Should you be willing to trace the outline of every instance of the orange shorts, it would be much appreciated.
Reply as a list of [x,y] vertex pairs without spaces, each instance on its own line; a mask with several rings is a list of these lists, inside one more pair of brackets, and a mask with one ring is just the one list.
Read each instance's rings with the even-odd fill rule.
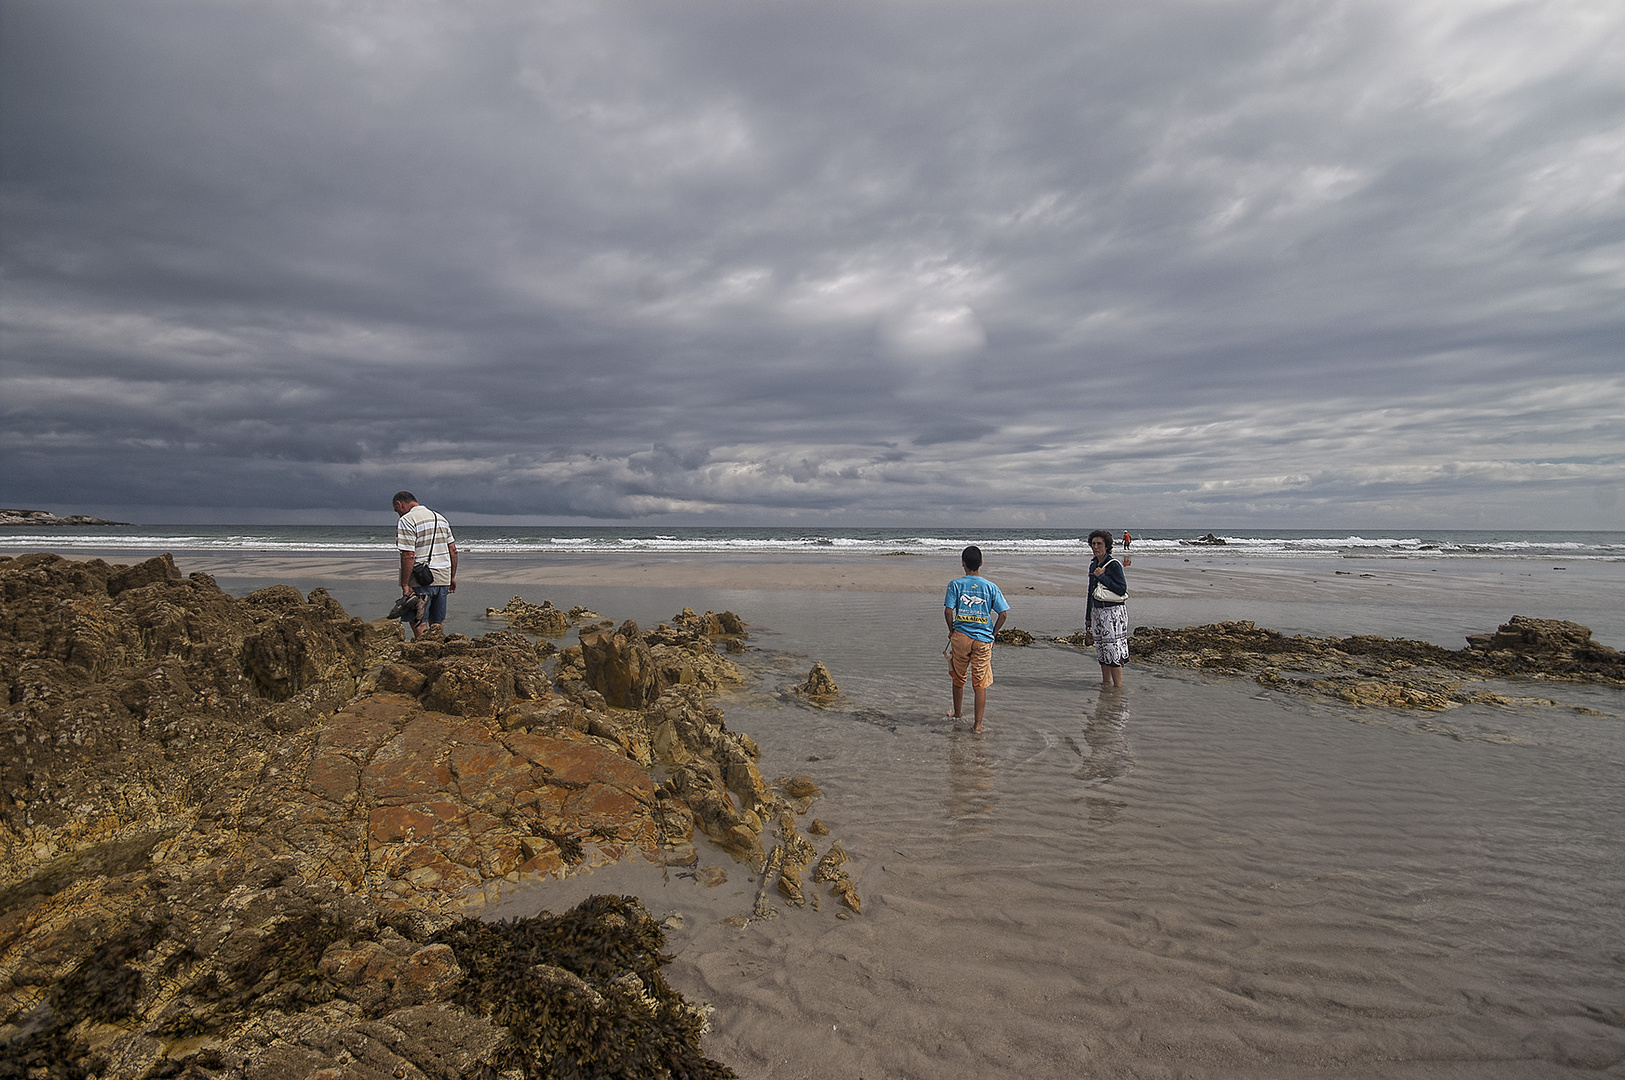
[[991,662],[992,643],[979,640],[956,630],[950,637],[950,673],[953,687],[961,687],[966,684],[968,675],[973,689],[984,689],[993,683]]

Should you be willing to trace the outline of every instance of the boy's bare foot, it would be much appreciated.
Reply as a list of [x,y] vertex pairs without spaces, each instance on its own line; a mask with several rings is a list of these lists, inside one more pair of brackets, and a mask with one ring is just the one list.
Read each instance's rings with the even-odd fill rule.
[[978,723],[973,725],[972,730],[971,728],[972,733],[981,733],[983,729],[982,724]]

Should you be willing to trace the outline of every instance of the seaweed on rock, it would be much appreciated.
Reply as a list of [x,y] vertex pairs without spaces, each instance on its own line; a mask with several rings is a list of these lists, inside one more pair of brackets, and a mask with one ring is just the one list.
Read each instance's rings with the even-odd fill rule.
[[703,1010],[684,1001],[667,983],[658,969],[671,960],[661,953],[665,934],[635,897],[592,896],[567,913],[489,924],[466,918],[434,935],[433,941],[450,945],[465,976],[455,996],[458,1003],[509,1030],[510,1042],[498,1051],[498,1068],[521,1070],[528,1077],[590,1078],[635,1076],[706,1080],[734,1077],[732,1070],[700,1053],[700,1039],[709,1027]]

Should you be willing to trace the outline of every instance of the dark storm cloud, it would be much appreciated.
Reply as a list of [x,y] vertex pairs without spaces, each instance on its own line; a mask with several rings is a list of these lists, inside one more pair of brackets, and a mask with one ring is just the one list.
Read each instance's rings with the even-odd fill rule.
[[409,486],[447,511],[508,515],[872,521],[963,521],[971,504],[993,521],[1073,524],[1098,512],[1150,522],[1617,525],[1625,461],[1625,316],[1625,14],[1608,5],[1227,3],[362,5],[5,0],[0,43],[4,295],[0,299],[0,503],[70,508],[159,506],[232,517],[244,507],[373,511],[394,488]]

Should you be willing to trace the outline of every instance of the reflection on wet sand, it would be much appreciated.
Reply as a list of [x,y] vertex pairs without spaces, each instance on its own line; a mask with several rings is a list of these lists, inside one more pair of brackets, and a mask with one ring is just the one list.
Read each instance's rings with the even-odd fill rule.
[[1073,775],[1090,787],[1105,784],[1128,774],[1133,768],[1133,752],[1126,735],[1126,727],[1129,716],[1128,702],[1122,692],[1103,691],[1084,729],[1084,739],[1090,748],[1090,754]]
[[[1126,734],[1129,711],[1126,696],[1120,691],[1102,691],[1095,708],[1084,728],[1084,739],[1090,749],[1090,754],[1073,774],[1086,788],[1093,789],[1127,775],[1133,768],[1133,753]],[[1101,825],[1113,824],[1127,804],[1092,792],[1084,800],[1091,823]]]
[[987,753],[983,737],[957,726],[949,734],[946,793],[944,808],[950,820],[979,832],[977,817],[991,817],[997,808],[998,800],[993,781],[992,763]]

